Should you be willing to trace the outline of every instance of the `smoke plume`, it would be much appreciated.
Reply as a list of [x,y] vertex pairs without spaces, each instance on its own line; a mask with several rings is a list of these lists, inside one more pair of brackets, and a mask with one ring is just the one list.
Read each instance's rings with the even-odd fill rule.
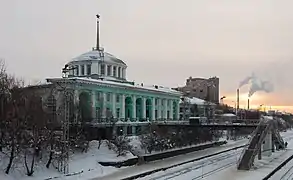
[[239,87],[239,88],[245,85],[249,84],[250,86],[248,94],[248,97],[252,97],[253,94],[259,91],[262,91],[268,93],[272,92],[274,89],[273,84],[268,81],[261,80],[261,79],[254,75],[256,74],[252,73],[252,75],[247,77],[242,81],[240,82]]
[[253,72],[252,75],[247,77],[243,80],[240,82],[239,87],[240,88],[245,85],[249,84],[251,80],[255,78],[255,76]]

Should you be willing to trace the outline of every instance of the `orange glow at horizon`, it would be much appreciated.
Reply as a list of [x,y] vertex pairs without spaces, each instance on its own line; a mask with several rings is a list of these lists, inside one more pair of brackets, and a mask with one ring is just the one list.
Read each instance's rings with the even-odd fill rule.
[[[283,105],[274,105],[274,102],[268,103],[268,98],[264,95],[254,94],[250,99],[250,109],[272,110],[284,111],[293,113],[293,106]],[[223,99],[223,103],[233,107],[236,106],[237,99],[236,94],[228,94],[224,100]],[[247,109],[248,101],[248,93],[240,93],[239,98],[239,108],[242,108]]]

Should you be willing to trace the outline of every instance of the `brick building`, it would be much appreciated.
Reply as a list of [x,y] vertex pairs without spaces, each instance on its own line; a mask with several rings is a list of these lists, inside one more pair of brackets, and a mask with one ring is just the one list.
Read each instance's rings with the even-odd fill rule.
[[186,81],[186,85],[182,87],[173,88],[176,90],[183,92],[184,95],[191,98],[194,97],[218,104],[219,102],[219,78],[217,77],[212,77],[207,79],[203,78],[197,78],[189,77]]

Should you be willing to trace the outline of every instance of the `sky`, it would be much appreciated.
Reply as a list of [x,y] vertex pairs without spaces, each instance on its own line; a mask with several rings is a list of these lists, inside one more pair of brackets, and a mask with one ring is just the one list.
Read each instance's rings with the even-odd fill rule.
[[[227,96],[225,103],[232,104],[235,99],[236,90],[240,81],[253,72],[262,79],[270,81],[274,86],[274,92],[270,93],[257,92],[251,99],[252,105],[257,106],[263,104],[276,108],[293,111],[293,99],[292,92],[293,84],[291,70],[293,66],[293,13],[292,9],[293,1],[289,0],[174,0],[89,0],[85,1],[77,0],[0,0],[0,58],[4,59],[9,72],[32,83],[42,80],[47,77],[56,77],[61,76],[61,68],[72,58],[90,50],[95,44],[96,34],[95,14],[101,14],[101,44],[107,51],[124,60],[128,65],[127,78],[139,83],[156,84],[172,87],[183,86],[188,77],[207,77],[218,76],[220,80],[220,95]],[[241,106],[246,106],[248,87],[242,87],[241,92]]]

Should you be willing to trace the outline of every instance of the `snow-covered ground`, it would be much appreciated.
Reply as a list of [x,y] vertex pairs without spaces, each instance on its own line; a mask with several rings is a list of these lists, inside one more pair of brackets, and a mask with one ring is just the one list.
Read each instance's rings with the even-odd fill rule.
[[[169,179],[176,180],[191,179],[193,180],[198,179],[215,180],[213,179],[234,180],[258,180],[263,178],[287,158],[292,155],[293,149],[293,131],[286,131],[288,132],[281,133],[285,141],[289,142],[287,149],[282,151],[277,151],[269,157],[263,156],[262,160],[255,160],[255,169],[248,171],[238,171],[236,167],[239,157],[241,153],[241,150],[236,150],[232,151],[199,161],[182,165],[162,172],[155,173],[140,179],[141,180],[164,180]],[[274,178],[276,180],[280,180],[280,176],[275,175]],[[283,169],[284,173],[280,173],[281,175],[286,172],[286,168]],[[293,173],[292,168],[289,175]],[[293,163],[290,165],[287,167],[292,167]]]
[[[246,144],[249,141],[246,139],[241,139],[243,140],[235,141],[228,141],[228,144],[222,146],[210,148],[203,150],[190,153],[173,157],[164,159],[159,161],[150,162],[146,164],[138,165],[140,166],[129,167],[125,168],[113,173],[103,177],[99,178],[93,178],[93,180],[117,180],[125,178],[154,170],[159,168],[163,168],[178,164],[184,162],[186,162],[192,159],[199,158],[205,156],[209,154],[213,154],[228,149]],[[148,176],[149,177],[153,175]],[[164,173],[166,172],[161,172]]]
[[[191,160],[192,159],[216,153],[234,147],[246,144],[249,139],[244,139],[236,141],[229,140],[227,144],[219,147],[215,147],[200,151],[165,159],[163,160],[152,162],[138,166],[118,168],[101,166],[98,162],[105,161],[111,162],[112,161],[120,161],[135,157],[130,153],[122,157],[117,157],[117,154],[113,151],[109,149],[105,141],[98,150],[98,142],[96,141],[91,142],[87,153],[80,153],[72,154],[69,161],[70,173],[77,173],[73,176],[64,176],[52,167],[48,170],[45,166],[45,163],[40,160],[36,163],[35,172],[32,178],[25,175],[25,170],[22,163],[17,160],[14,167],[8,176],[3,173],[7,162],[1,158],[0,165],[0,180],[16,180],[20,179],[29,180],[43,180],[51,178],[63,180],[87,180],[85,179],[113,180],[131,176],[150,171],[155,169],[167,167]],[[229,179],[230,176],[224,178],[224,175],[234,173],[236,161],[242,150],[235,150],[203,160],[186,164],[161,172],[156,173],[140,179],[189,179],[188,177],[202,176],[199,178],[214,179],[219,179],[223,174],[223,179]],[[288,149],[285,153],[279,152],[275,153],[270,158],[274,157],[279,159],[281,161],[287,157],[286,153],[289,154],[291,149],[289,138],[293,139],[293,131],[283,133],[289,143]],[[131,144],[135,147],[137,147],[136,151],[140,154],[144,153],[142,149],[140,149],[140,144],[137,138],[133,137]],[[264,158],[264,160],[259,161],[260,167],[271,160]],[[209,172],[217,170],[216,176],[213,177],[213,174]],[[273,160],[277,167],[280,162]],[[230,168],[230,172],[222,173],[229,170]],[[270,171],[264,173],[266,174]]]
[[[8,163],[8,156],[0,153],[0,180],[16,180],[20,179],[29,180],[43,180],[53,178],[57,180],[59,179],[70,180],[83,180],[88,179],[95,178],[108,175],[117,171],[123,171],[124,167],[120,168],[112,167],[106,167],[99,164],[99,162],[116,162],[125,160],[136,157],[132,154],[141,155],[145,154],[145,150],[141,149],[141,144],[137,135],[132,137],[128,137],[131,139],[130,145],[132,145],[134,151],[127,153],[126,156],[121,156],[117,157],[117,153],[112,150],[109,150],[106,141],[103,141],[100,148],[98,148],[98,141],[91,141],[89,147],[88,152],[84,153],[75,153],[70,155],[69,166],[69,174],[74,174],[70,176],[66,176],[59,172],[52,166],[49,169],[45,167],[47,161],[46,157],[40,160],[37,160],[35,164],[34,173],[32,177],[28,177],[26,174],[24,165],[23,158],[19,158],[15,159],[13,167],[8,175],[4,174],[5,169]],[[154,151],[152,154],[159,153]]]
[[[292,180],[293,178],[293,160],[290,161],[283,167],[273,175],[270,179],[273,180]],[[292,155],[293,155],[292,151],[291,154]]]
[[18,160],[15,161],[15,165],[12,169],[9,175],[4,174],[4,169],[8,163],[2,155],[0,163],[0,180],[20,180],[18,179],[27,180],[42,180],[55,177],[57,178],[53,178],[57,180],[59,179],[74,180],[83,179],[81,180],[89,179],[95,177],[104,176],[110,173],[112,173],[118,170],[118,168],[101,166],[98,162],[105,161],[109,162],[126,160],[126,159],[135,157],[130,153],[129,153],[124,156],[117,157],[117,154],[113,151],[108,149],[108,147],[105,141],[102,143],[100,148],[98,148],[98,141],[91,141],[90,145],[87,153],[81,153],[71,154],[69,165],[69,173],[77,173],[77,175],[71,176],[64,176],[54,168],[47,169],[45,166],[46,162],[42,162],[40,159],[37,163],[36,161],[35,171],[32,177],[25,176],[25,169],[23,163]]

